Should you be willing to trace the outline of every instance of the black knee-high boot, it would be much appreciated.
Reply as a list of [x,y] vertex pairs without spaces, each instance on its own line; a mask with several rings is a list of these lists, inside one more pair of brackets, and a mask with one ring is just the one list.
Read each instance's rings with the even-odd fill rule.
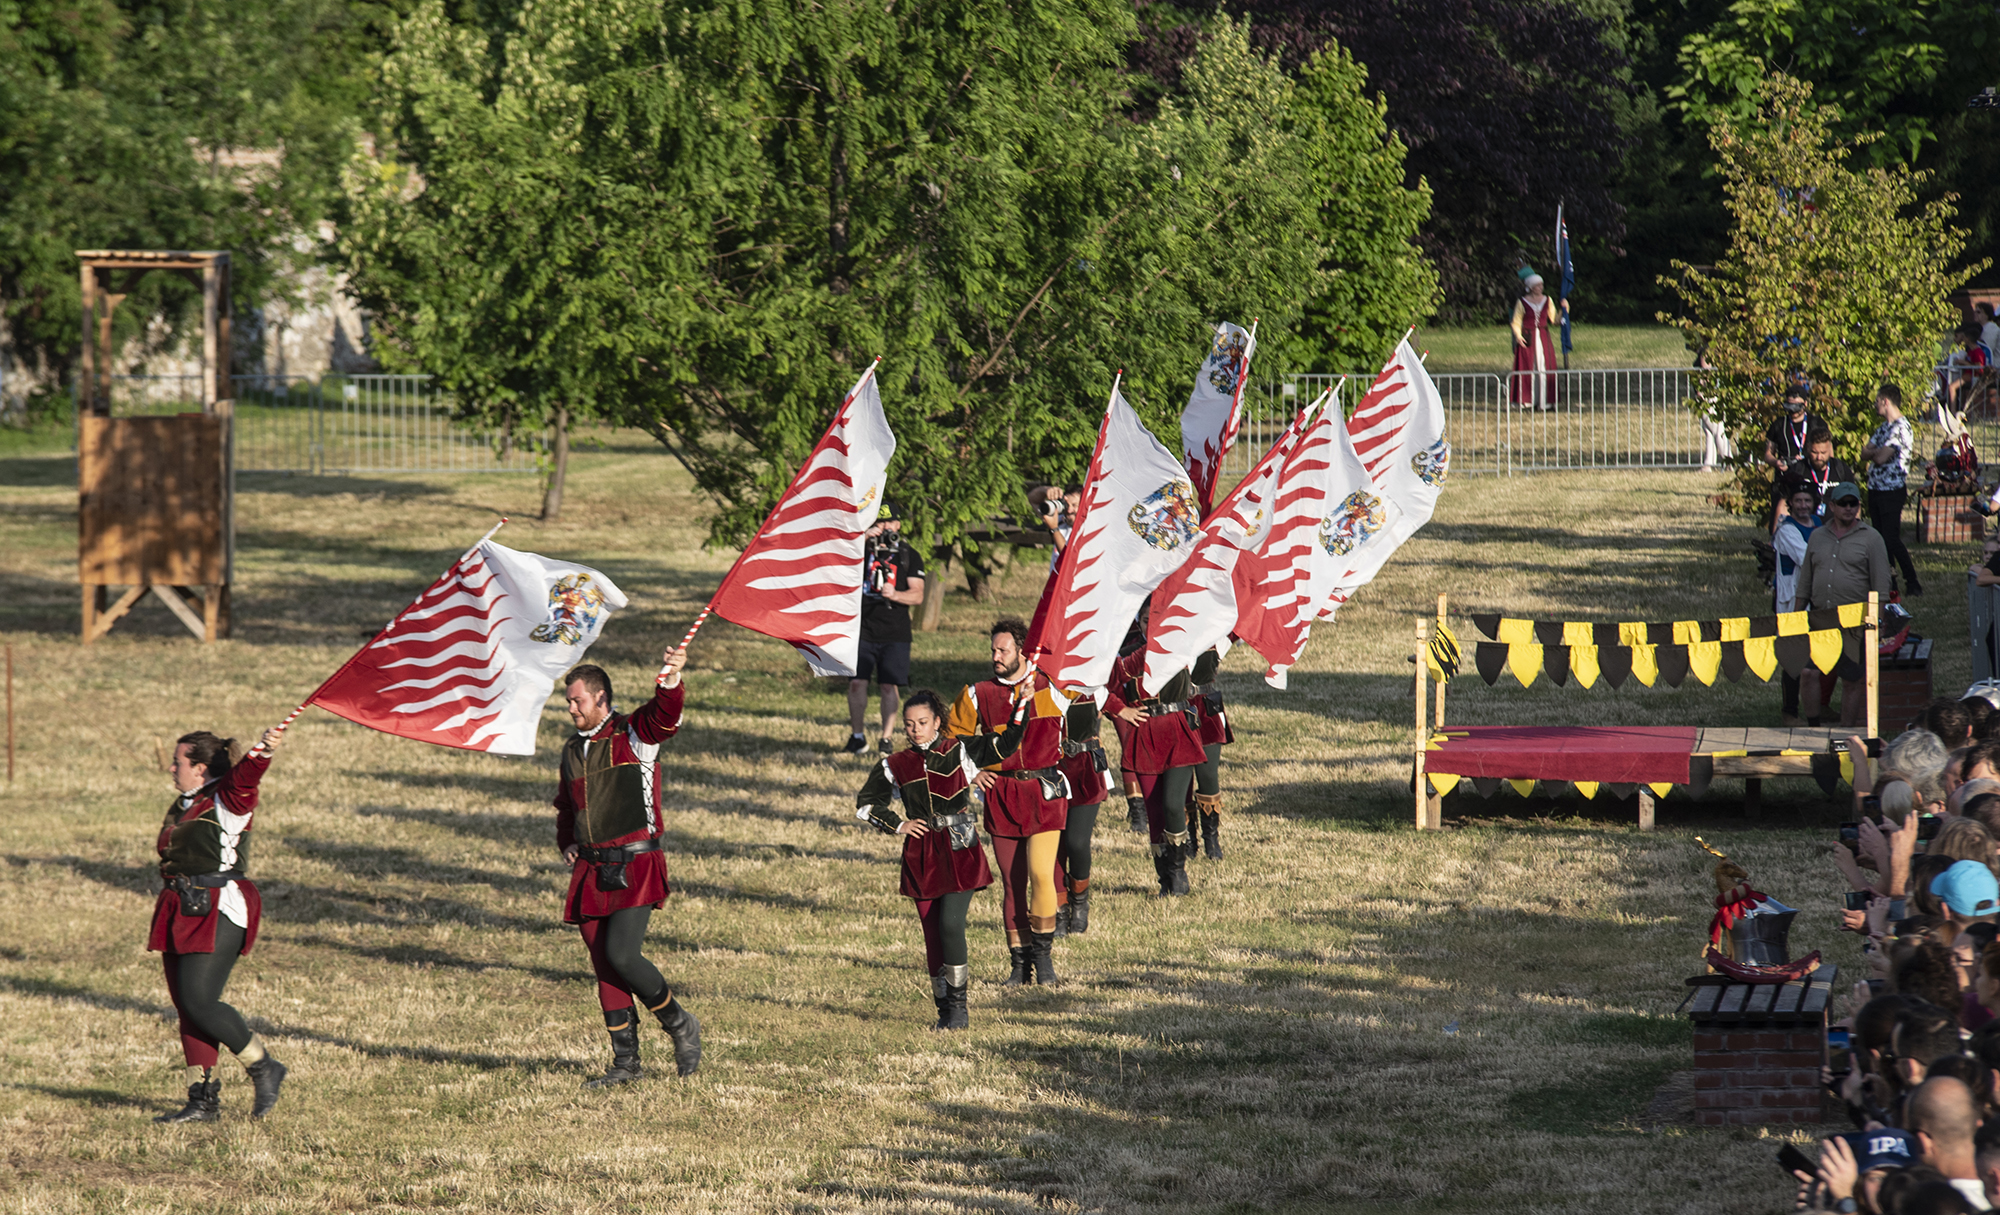
[[940,1018],[933,1028],[938,1031],[969,1029],[969,1015],[967,1007],[967,991],[969,984],[969,965],[942,965],[933,979],[934,994]]
[[684,1077],[692,1074],[698,1069],[701,1057],[700,1024],[696,1018],[685,1010],[669,993],[661,1003],[649,1006],[672,1042],[678,1074]]
[[1072,881],[1069,903],[1067,907],[1069,927],[1070,932],[1081,935],[1088,931],[1090,898],[1089,879],[1077,879]]
[[1049,985],[1058,982],[1052,959],[1053,932],[1031,932],[1029,951],[1034,970],[1034,981],[1039,985]]
[[1002,986],[1011,987],[1026,985],[1030,982],[1030,952],[1028,946],[1020,944],[1010,944],[1009,949],[1011,969],[1008,977],[1003,982]]
[[635,1008],[628,1007],[624,1009],[604,1011],[604,1018],[613,1049],[613,1060],[603,1075],[585,1082],[584,1088],[611,1087],[639,1079],[643,1074],[639,1053],[639,1040]]
[[1219,841],[1219,814],[1222,800],[1220,794],[1197,794],[1193,796],[1199,819],[1202,845],[1207,858],[1213,860],[1223,859],[1223,854]]
[[1143,834],[1148,831],[1147,819],[1144,797],[1128,797],[1128,826],[1133,832]]

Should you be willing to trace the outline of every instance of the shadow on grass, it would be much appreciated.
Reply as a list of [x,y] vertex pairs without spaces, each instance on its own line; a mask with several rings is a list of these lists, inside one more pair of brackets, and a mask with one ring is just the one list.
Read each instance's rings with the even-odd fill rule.
[[293,937],[285,943],[289,946],[326,948],[391,965],[419,969],[444,968],[480,974],[490,971],[507,971],[525,974],[543,981],[564,983],[593,981],[594,975],[584,970],[525,965],[510,961],[493,962],[467,958],[442,950],[412,945],[365,946],[316,935]]
[[[313,1042],[345,1049],[372,1058],[449,1063],[485,1070],[585,1071],[583,1064],[557,1057],[526,1057],[443,1049],[435,1047],[373,1043],[249,1015],[245,1020],[257,1031],[277,1038]],[[137,1013],[171,1021],[178,1019],[172,1006],[98,991],[72,984],[0,975],[0,988],[18,995],[58,1001],[74,1001],[108,1011]]]
[[13,1082],[4,1087],[22,1091],[37,1093],[73,1103],[99,1108],[138,1108],[149,1109],[162,1108],[158,1099],[137,1097],[110,1089],[69,1087]]
[[524,877],[438,861],[433,855],[412,849],[391,848],[294,836],[284,838],[284,845],[296,854],[325,863],[355,877],[382,879],[407,878],[445,883],[454,886],[482,885],[492,889],[517,894],[536,894],[550,889],[546,878]]
[[11,853],[2,858],[8,865],[19,868],[38,864],[65,868],[78,877],[116,889],[148,895],[156,894],[162,884],[157,866],[148,864],[127,864],[94,860],[72,856],[26,856]]
[[1521,1128],[1571,1136],[1589,1136],[1638,1130],[1637,1119],[1645,1112],[1655,1092],[1675,1070],[1685,1066],[1685,1060],[1667,1060],[1600,1068],[1572,1079],[1510,1093],[1503,1104],[1509,1122]]

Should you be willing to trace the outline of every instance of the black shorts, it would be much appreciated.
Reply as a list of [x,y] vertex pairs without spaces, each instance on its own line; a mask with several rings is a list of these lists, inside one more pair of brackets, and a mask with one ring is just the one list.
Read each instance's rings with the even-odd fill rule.
[[854,678],[863,681],[873,679],[880,685],[902,688],[909,686],[911,643],[906,641],[876,642],[863,638],[859,644]]

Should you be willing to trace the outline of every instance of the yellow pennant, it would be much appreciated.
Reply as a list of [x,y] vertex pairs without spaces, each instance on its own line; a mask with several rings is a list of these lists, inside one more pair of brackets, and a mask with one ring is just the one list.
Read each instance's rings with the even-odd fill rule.
[[1839,754],[1839,766],[1841,779],[1851,787],[1854,780],[1854,764],[1850,753],[1844,751]]
[[1672,782],[1657,782],[1651,783],[1647,786],[1654,794],[1658,798],[1664,798],[1673,787]]
[[1510,779],[1506,782],[1521,796],[1525,798],[1530,796],[1537,782],[1532,779]]
[[1654,685],[1659,675],[1656,655],[1657,647],[1653,645],[1633,645],[1631,649],[1632,659],[1632,674],[1645,686],[1650,687]]
[[1531,685],[1542,668],[1544,657],[1544,649],[1540,644],[1525,643],[1510,645],[1508,659],[1509,669],[1524,688]]
[[1720,629],[1720,641],[1739,641],[1746,640],[1749,636],[1749,620],[1746,616],[1736,618],[1725,618],[1719,621]]
[[1807,634],[1810,630],[1807,611],[1795,611],[1776,614],[1777,636],[1790,636]]
[[1837,609],[1839,621],[1843,628],[1859,628],[1865,621],[1866,607],[1865,603],[1857,602],[1842,605]]
[[1498,624],[1496,640],[1504,644],[1514,645],[1533,642],[1533,622],[1528,620],[1503,618]]
[[1430,785],[1436,794],[1441,797],[1449,794],[1458,784],[1462,778],[1456,774],[1447,774],[1427,773]]
[[1841,656],[1844,633],[1838,629],[1816,630],[1810,634],[1810,654],[1813,665],[1824,672],[1830,672]]
[[1703,642],[1697,641],[1688,646],[1690,672],[1706,686],[1712,686],[1718,674],[1721,654],[1721,641]]
[[1632,647],[1644,645],[1649,642],[1649,625],[1644,622],[1620,622],[1619,627],[1620,644]]
[[1601,783],[1594,781],[1575,781],[1573,786],[1587,799],[1594,799],[1598,792]]
[[1570,645],[1570,671],[1572,677],[1578,685],[1586,690],[1594,686],[1601,673],[1598,658],[1598,647],[1593,644]]
[[1561,644],[1574,648],[1579,646],[1594,645],[1595,641],[1594,627],[1588,622],[1564,622]]
[[1775,638],[1771,637],[1747,638],[1743,643],[1746,668],[1761,681],[1768,682],[1777,668],[1775,653]]

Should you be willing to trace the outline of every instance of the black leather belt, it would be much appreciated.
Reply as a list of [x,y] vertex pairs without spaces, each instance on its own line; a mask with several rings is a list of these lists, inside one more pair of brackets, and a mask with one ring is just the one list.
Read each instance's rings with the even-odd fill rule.
[[661,842],[657,839],[649,839],[621,847],[602,847],[578,846],[578,856],[580,860],[594,864],[613,864],[626,863],[640,855],[661,850]]
[[245,880],[245,874],[232,872],[221,872],[217,873],[194,875],[169,875],[165,877],[165,886],[175,889],[192,889],[196,888],[217,889],[224,887],[232,881]]
[[1153,699],[1147,699],[1140,702],[1150,716],[1161,716],[1188,711],[1192,702],[1188,701],[1164,701]]
[[1025,770],[1005,770],[998,773],[1001,777],[1017,780],[1027,780],[1050,781],[1057,779],[1060,774],[1060,770],[1057,766],[1039,769]]

